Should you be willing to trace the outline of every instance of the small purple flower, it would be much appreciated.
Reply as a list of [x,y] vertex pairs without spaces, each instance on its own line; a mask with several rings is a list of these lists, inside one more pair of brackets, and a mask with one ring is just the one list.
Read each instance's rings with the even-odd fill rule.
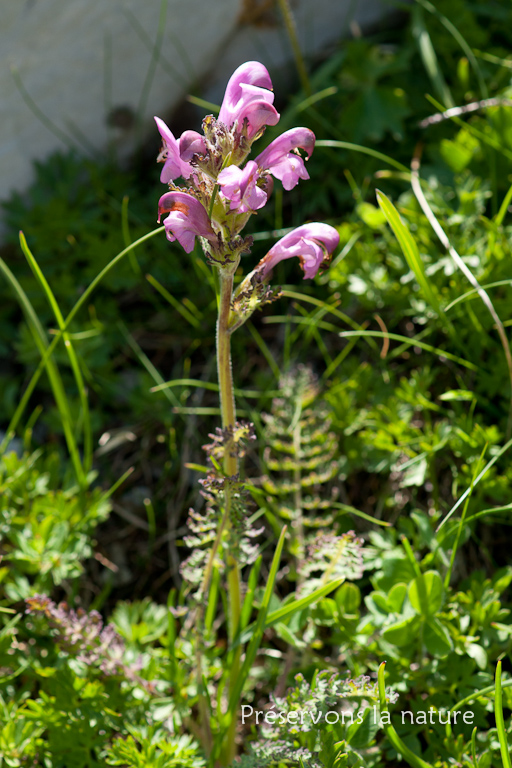
[[244,213],[250,211],[254,211],[264,206],[267,200],[267,193],[262,189],[257,186],[259,175],[258,167],[254,161],[248,161],[243,169],[233,165],[222,170],[217,179],[217,181],[221,188],[221,195],[226,199],[230,201],[230,210],[236,209],[240,213]]
[[241,133],[245,119],[247,119],[247,137],[252,140],[265,125],[276,125],[280,117],[273,105],[274,97],[271,80],[267,69],[259,62],[251,61],[243,64],[235,70],[228,83],[219,114],[218,120],[229,128],[236,124],[236,130]]
[[299,258],[301,267],[304,273],[304,278],[314,278],[320,267],[328,265],[333,252],[339,243],[339,235],[335,228],[323,223],[315,222],[303,225],[290,232],[278,241],[258,264],[255,271],[261,271],[265,278],[272,268],[281,261],[295,256]]
[[163,213],[170,213],[164,221],[167,239],[172,242],[177,240],[188,254],[193,250],[196,236],[207,238],[211,243],[216,242],[217,238],[213,230],[205,208],[198,200],[185,192],[172,191],[163,195],[159,201],[159,211],[158,222]]
[[[164,161],[164,166],[162,170],[160,178],[161,182],[166,183],[181,176],[185,179],[189,178],[194,170],[190,164],[182,159],[180,153],[180,144],[173,134],[164,122],[159,118],[155,116],[156,123],[163,140],[164,146],[158,157],[158,161]],[[195,132],[189,130],[186,134]],[[188,156],[189,160],[193,153]],[[199,134],[195,135],[200,138]]]
[[315,135],[310,129],[298,127],[287,131],[277,138],[254,160],[261,170],[268,170],[273,176],[281,181],[285,190],[289,191],[297,184],[300,178],[306,180],[310,178],[306,170],[304,161],[297,151],[298,147],[306,151],[308,158],[312,155],[315,142]]

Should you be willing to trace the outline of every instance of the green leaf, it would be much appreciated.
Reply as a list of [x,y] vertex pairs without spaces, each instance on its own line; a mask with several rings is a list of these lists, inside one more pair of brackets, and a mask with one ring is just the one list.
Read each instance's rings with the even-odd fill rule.
[[477,665],[481,670],[485,670],[487,666],[488,661],[488,657],[486,652],[484,648],[480,645],[475,643],[471,643],[466,646],[466,651],[469,656],[474,659]]
[[434,615],[442,608],[444,595],[443,584],[440,575],[435,571],[429,571],[419,577],[415,578],[409,586],[409,599],[413,608],[417,613],[422,614],[426,617]]
[[403,604],[407,591],[407,585],[403,583],[398,583],[393,586],[390,591],[388,595],[387,602],[390,612],[396,613],[400,613],[402,609]]
[[281,608],[268,614],[266,621],[265,627],[270,627],[278,621],[281,621],[286,618],[316,602],[332,591],[338,588],[342,584],[343,580],[342,578],[333,581],[319,588],[309,595],[301,599],[288,603]]
[[444,401],[471,401],[475,398],[475,394],[473,392],[466,390],[456,389],[458,390],[450,390],[440,395],[438,399]]
[[461,132],[455,142],[448,139],[441,140],[440,147],[440,151],[441,155],[447,164],[455,173],[461,173],[471,161],[476,151],[480,146],[478,140],[467,131]]
[[416,575],[413,567],[406,557],[388,556],[383,559],[382,566],[382,570],[375,579],[375,583],[379,590],[382,590],[387,593],[395,584],[402,583],[409,583]]
[[303,649],[307,647],[307,645],[304,641],[299,639],[286,625],[280,622],[275,625],[275,630],[277,635],[289,645],[294,648],[299,649]]
[[402,487],[421,486],[424,484],[428,469],[428,465],[426,457],[421,457],[413,463],[405,470],[403,479],[401,483]]
[[335,599],[338,609],[341,614],[352,615],[358,614],[357,613],[361,603],[361,593],[359,588],[353,583],[348,582],[343,584],[336,592],[334,600]]
[[446,656],[449,652],[453,650],[453,644],[449,634],[446,629],[437,618],[433,617],[426,622],[424,633],[424,642],[428,652],[435,657],[441,658]]
[[368,707],[363,714],[363,722],[361,723],[356,720],[353,724],[348,727],[346,737],[346,741],[354,749],[358,750],[368,747],[375,736],[379,728],[379,718],[373,717],[373,707]]
[[344,111],[344,122],[350,125],[355,143],[369,139],[373,142],[380,141],[388,131],[396,136],[403,136],[403,119],[409,115],[410,111],[406,103],[404,92],[399,88],[379,87],[371,89],[364,89]]
[[356,207],[356,212],[365,224],[371,228],[376,230],[381,228],[386,222],[385,214],[375,206],[367,202],[361,202]]
[[385,628],[382,633],[382,637],[388,642],[398,647],[405,647],[413,642],[418,630],[420,622],[419,618],[417,616],[413,616],[406,619],[394,623]]

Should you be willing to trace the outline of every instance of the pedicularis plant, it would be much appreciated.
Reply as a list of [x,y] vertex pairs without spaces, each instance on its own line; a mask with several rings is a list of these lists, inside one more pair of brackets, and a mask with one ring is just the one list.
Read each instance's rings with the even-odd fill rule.
[[[277,296],[268,284],[274,266],[282,260],[297,256],[306,278],[313,278],[320,268],[327,266],[340,238],[335,228],[319,222],[305,224],[283,236],[234,290],[234,278],[243,255],[249,253],[253,238],[241,234],[250,217],[265,205],[273,190],[273,177],[281,181],[285,190],[291,190],[300,180],[309,178],[300,149],[310,158],[316,138],[311,130],[299,127],[286,131],[253,159],[248,159],[254,143],[261,138],[267,125],[276,125],[280,118],[273,104],[272,82],[266,68],[258,62],[248,62],[239,67],[230,78],[218,118],[207,116],[203,121],[203,135],[188,129],[177,140],[162,120],[155,118],[164,145],[158,159],[164,163],[160,179],[171,188],[159,200],[159,218],[167,213],[164,223],[167,239],[178,242],[190,254],[198,237],[207,260],[218,276],[217,360],[222,426],[206,448],[211,469],[204,480],[205,512],[192,512],[189,523],[192,533],[187,543],[194,549],[181,571],[190,588],[177,654],[193,663],[196,688],[198,718],[192,726],[212,760],[226,765],[234,758],[237,717],[240,697],[265,627],[269,601],[283,543],[281,536],[256,624],[246,632],[249,643],[242,663],[243,630],[247,628],[254,582],[242,602],[241,567],[257,560],[257,550],[252,541],[259,532],[251,528],[246,495],[238,470],[244,441],[253,438],[252,425],[237,422],[233,387],[230,346],[231,334],[245,322],[255,309]],[[211,681],[212,636],[212,611],[221,575],[227,580],[228,651],[225,667],[229,671],[212,690]],[[185,187],[176,186],[175,180],[182,177]]]

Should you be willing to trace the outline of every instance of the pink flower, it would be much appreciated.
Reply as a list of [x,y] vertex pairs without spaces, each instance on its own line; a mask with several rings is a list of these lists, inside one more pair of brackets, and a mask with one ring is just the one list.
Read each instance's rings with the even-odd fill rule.
[[[186,179],[190,177],[194,170],[190,164],[182,159],[180,152],[180,148],[181,142],[187,134],[195,134],[194,138],[197,144],[197,137],[202,140],[201,136],[192,131],[186,131],[179,142],[164,122],[160,118],[155,117],[158,129],[162,137],[164,145],[163,149],[158,157],[158,161],[165,161],[160,178],[161,182],[166,183],[181,176]],[[185,149],[188,149],[194,142],[185,140]],[[193,152],[187,154],[187,160],[191,159]]]
[[250,140],[255,137],[265,125],[275,125],[279,120],[279,115],[273,106],[274,97],[271,80],[267,70],[260,62],[247,62],[236,69],[228,82],[219,114],[218,120],[229,128],[236,124],[236,131],[241,132],[243,128],[244,120],[247,119],[247,136]]
[[159,211],[158,222],[163,213],[170,213],[164,221],[167,239],[172,242],[177,240],[188,254],[193,250],[196,236],[205,237],[213,243],[218,240],[212,228],[206,210],[200,202],[185,192],[171,191],[163,195],[159,201]]
[[281,261],[295,256],[299,258],[301,267],[304,273],[304,278],[313,278],[317,273],[319,268],[328,264],[333,252],[339,243],[339,235],[335,228],[323,223],[314,222],[309,224],[305,224],[290,232],[278,241],[258,264],[255,271],[262,271],[265,278],[272,268]]
[[248,211],[253,211],[263,207],[267,200],[267,195],[265,191],[257,186],[259,175],[258,167],[254,161],[248,161],[243,170],[234,165],[228,167],[221,171],[217,179],[217,181],[221,188],[221,193],[224,198],[230,201],[230,210],[236,209],[240,213],[244,213]]
[[287,131],[277,138],[257,157],[255,161],[261,170],[268,170],[273,176],[281,181],[285,190],[291,190],[298,182],[300,178],[307,180],[309,176],[306,170],[304,161],[296,150],[300,148],[306,151],[308,158],[312,155],[315,142],[315,135],[310,129],[298,127]]

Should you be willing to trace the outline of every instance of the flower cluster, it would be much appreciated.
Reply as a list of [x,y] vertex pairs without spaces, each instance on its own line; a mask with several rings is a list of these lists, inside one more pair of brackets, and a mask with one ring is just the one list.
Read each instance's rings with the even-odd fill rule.
[[[274,98],[269,73],[260,62],[247,62],[239,67],[229,80],[218,118],[207,116],[203,122],[203,135],[187,129],[177,140],[161,118],[155,118],[164,145],[158,159],[164,163],[160,180],[171,188],[159,201],[159,218],[167,213],[164,223],[167,237],[171,242],[177,240],[189,254],[199,237],[209,263],[233,273],[236,269],[242,254],[247,253],[252,241],[239,235],[250,216],[265,205],[273,190],[273,179],[278,179],[286,190],[291,190],[300,180],[309,178],[305,165],[314,148],[315,136],[311,130],[301,127],[286,131],[253,159],[248,159],[253,143],[262,136],[266,127],[276,125],[280,117],[273,104]],[[332,227],[317,222],[304,225],[290,232],[277,242],[244,282],[241,292],[264,282],[274,266],[281,260],[297,256],[306,278],[314,277],[319,268],[327,264],[339,241],[338,232]],[[175,180],[181,178],[186,182],[185,189],[176,185]]]
[[105,676],[121,676],[152,691],[153,684],[140,678],[138,674],[142,667],[142,657],[135,662],[126,663],[126,650],[124,641],[111,624],[104,626],[101,615],[96,611],[87,612],[80,608],[76,611],[69,608],[66,603],[55,604],[47,595],[36,595],[26,599],[27,608],[26,613],[34,615],[43,615],[56,633],[57,641],[62,651],[88,666],[95,667]]

